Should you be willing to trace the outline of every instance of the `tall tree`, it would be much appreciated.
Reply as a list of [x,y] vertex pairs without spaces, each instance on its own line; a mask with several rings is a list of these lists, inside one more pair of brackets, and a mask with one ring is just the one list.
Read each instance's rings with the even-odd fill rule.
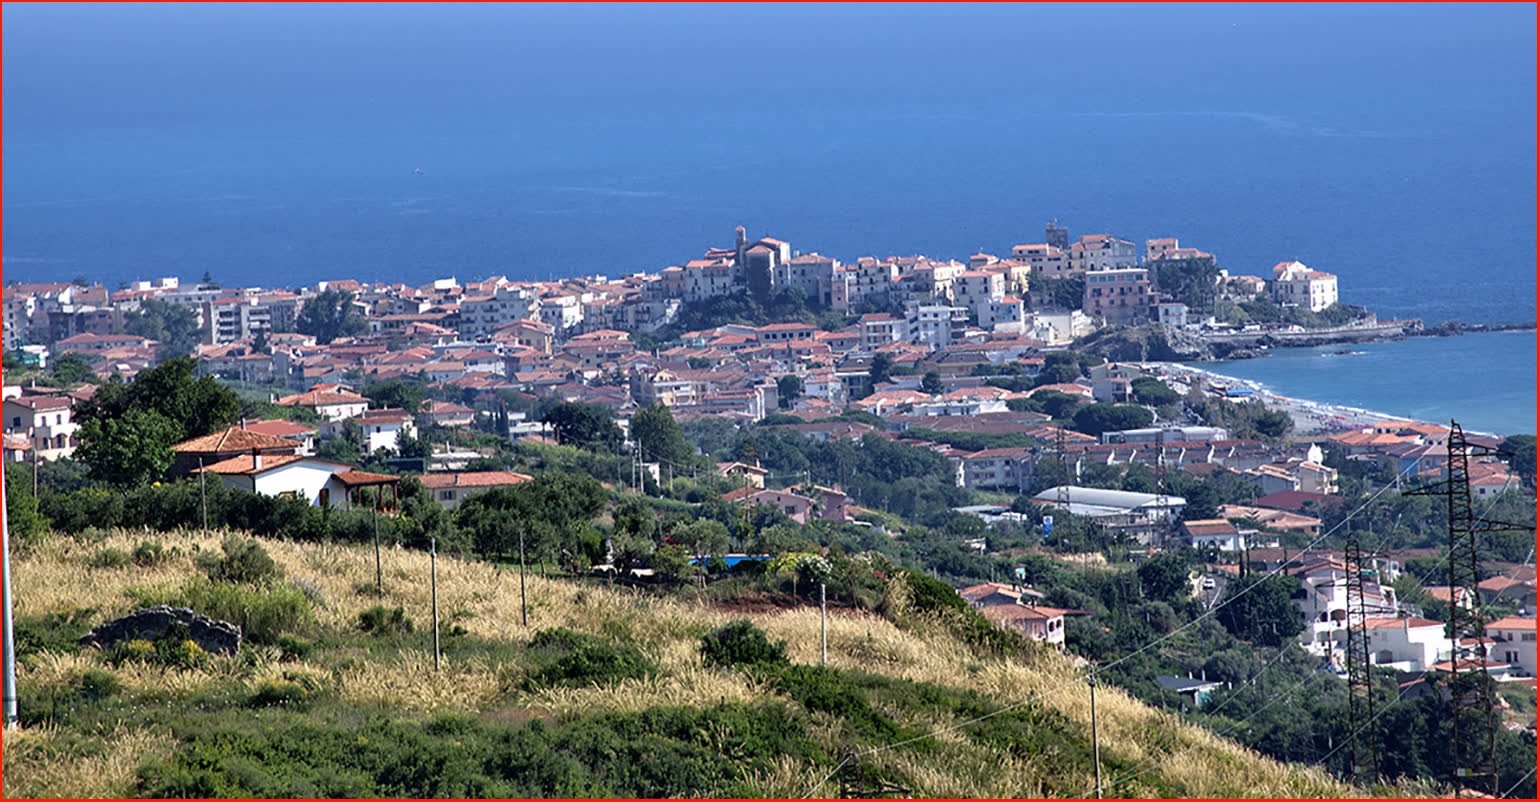
[[86,464],[92,477],[125,490],[158,479],[171,465],[173,458],[171,446],[179,441],[181,429],[177,424],[156,411],[134,408],[120,415],[103,418],[88,418],[81,425],[77,457]]
[[125,315],[124,328],[127,333],[161,341],[158,357],[163,360],[193,353],[202,341],[205,328],[199,326],[199,315],[191,309],[157,299],[146,299],[140,303],[140,308]]
[[1299,633],[1305,626],[1300,608],[1291,597],[1300,587],[1300,579],[1280,574],[1273,574],[1260,579],[1255,575],[1242,576],[1230,581],[1227,585],[1216,616],[1219,622],[1236,637],[1258,645],[1275,647],[1280,646]]
[[945,392],[945,387],[938,371],[928,371],[923,376],[920,387],[920,391],[934,396],[939,395]]
[[795,375],[789,374],[780,377],[777,381],[778,401],[779,408],[790,409],[794,401],[803,394],[804,387],[802,379]]
[[1099,436],[1104,432],[1147,427],[1153,420],[1153,414],[1142,407],[1123,404],[1093,403],[1078,410],[1074,416],[1075,429],[1088,435]]
[[420,410],[425,394],[425,389],[421,384],[394,379],[366,386],[360,393],[370,400],[372,408],[398,408],[412,415],[416,415]]
[[123,418],[130,410],[153,411],[168,420],[177,428],[177,439],[196,437],[216,431],[237,421],[241,407],[238,395],[210,376],[195,376],[196,363],[189,357],[182,356],[166,361],[154,368],[140,372],[132,382],[126,384],[108,383],[101,385],[92,398],[76,406],[76,416],[83,424],[89,420],[103,421]]
[[659,402],[637,412],[631,420],[631,435],[633,440],[639,444],[644,460],[666,461],[682,467],[693,455],[692,450],[685,441],[682,428],[675,420],[667,406]]
[[618,452],[625,436],[608,413],[599,408],[583,404],[563,402],[550,409],[540,420],[552,426],[558,442],[563,445],[573,445],[594,450]]
[[329,289],[306,301],[295,322],[296,331],[316,337],[318,343],[327,344],[341,337],[357,336],[366,332],[368,327],[357,307],[353,305],[354,294],[348,291]]

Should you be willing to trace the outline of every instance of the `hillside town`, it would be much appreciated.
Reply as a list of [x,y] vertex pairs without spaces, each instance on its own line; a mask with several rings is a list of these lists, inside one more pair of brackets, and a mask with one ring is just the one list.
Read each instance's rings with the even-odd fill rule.
[[[1343,519],[1348,474],[1358,494],[1376,482],[1436,482],[1448,477],[1447,427],[1403,420],[1302,419],[1272,411],[1250,389],[1162,362],[1110,361],[1075,350],[1077,341],[1111,327],[1142,325],[1189,333],[1243,330],[1222,308],[1321,316],[1327,325],[1373,325],[1372,314],[1339,303],[1336,276],[1283,260],[1265,276],[1229,275],[1210,254],[1164,237],[1136,244],[1108,233],[1079,236],[1050,223],[1043,242],[1013,245],[1006,256],[980,252],[963,262],[917,256],[839,260],[737,229],[731,243],[655,273],[533,281],[440,279],[418,286],[340,279],[296,289],[231,288],[166,278],[121,287],[14,283],[5,287],[4,461],[31,465],[73,457],[81,441],[73,411],[107,385],[128,383],[175,356],[191,356],[198,375],[216,377],[268,412],[174,444],[169,478],[190,477],[323,508],[396,509],[403,475],[412,475],[447,512],[491,489],[519,486],[534,477],[467,432],[492,433],[501,444],[571,445],[549,413],[554,405],[582,405],[620,427],[615,474],[593,476],[615,488],[665,493],[681,477],[699,478],[700,458],[715,466],[719,501],[745,510],[764,508],[805,528],[817,520],[900,538],[911,523],[838,468],[826,473],[770,453],[770,436],[820,444],[900,444],[945,460],[954,513],[976,522],[954,541],[969,557],[1013,560],[1030,551],[1139,561],[1183,549],[1202,556],[1181,596],[1211,606],[1230,582],[1253,571],[1288,575],[1303,626],[1295,640],[1330,672],[1345,673],[1348,568],[1341,545],[1314,546]],[[1438,548],[1394,544],[1380,553],[1370,588],[1373,664],[1405,673],[1407,687],[1461,659],[1429,607],[1453,603],[1504,609],[1477,644],[1496,679],[1535,687],[1535,577],[1532,558],[1487,559],[1477,598],[1428,579],[1419,600],[1399,598],[1393,585],[1414,561],[1437,557]],[[993,622],[1064,650],[1068,621],[1093,611],[1054,605],[1026,574],[962,586],[961,596]],[[647,450],[635,434],[639,414],[661,406],[679,424],[755,433],[729,454],[696,442],[688,459]],[[1468,485],[1478,501],[1533,492],[1533,482],[1508,459],[1472,458]],[[1196,705],[1220,685],[1200,675],[1151,677]],[[370,388],[417,387],[421,404],[398,405]],[[628,569],[611,554],[593,568],[650,576],[644,560]],[[1000,548],[1001,531],[1036,538],[1034,548]],[[796,320],[750,318],[789,308]],[[1501,439],[1471,435],[1470,443],[1495,449]],[[12,382],[11,362],[33,378]]]

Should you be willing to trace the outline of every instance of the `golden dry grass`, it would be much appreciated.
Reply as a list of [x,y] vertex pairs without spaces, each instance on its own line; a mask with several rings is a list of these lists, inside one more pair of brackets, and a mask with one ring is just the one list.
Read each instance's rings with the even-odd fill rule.
[[[817,663],[820,658],[820,616],[814,607],[737,616],[688,598],[652,598],[624,589],[526,577],[529,625],[521,623],[518,571],[442,556],[437,560],[439,612],[445,627],[452,616],[473,638],[521,643],[541,629],[560,626],[595,633],[630,635],[659,667],[657,676],[600,686],[518,692],[505,669],[482,657],[449,661],[435,674],[427,625],[432,615],[428,555],[387,547],[380,557],[387,598],[358,592],[375,581],[373,548],[264,541],[285,575],[319,589],[326,605],[314,613],[320,625],[350,629],[360,612],[377,604],[400,605],[418,625],[423,644],[382,659],[360,659],[333,673],[306,662],[265,665],[238,673],[228,660],[213,660],[205,670],[174,672],[128,663],[116,670],[126,692],[164,698],[183,697],[234,682],[250,689],[269,679],[303,677],[328,686],[341,700],[421,712],[458,708],[495,716],[566,718],[602,710],[631,711],[658,705],[710,706],[723,702],[758,704],[776,695],[745,674],[704,667],[696,648],[699,635],[739,617],[749,617],[774,640],[785,640],[793,663]],[[1102,754],[1140,765],[1141,777],[1107,776],[1107,784],[1123,783],[1124,793],[1154,788],[1156,781],[1192,796],[1353,796],[1353,791],[1318,772],[1290,769],[1103,686],[1096,695]],[[1079,673],[1058,656],[981,660],[940,629],[912,635],[879,616],[842,611],[828,619],[829,665],[984,694],[1005,704],[1030,702],[1058,711],[1089,733],[1091,700]],[[183,532],[157,536],[181,554],[156,568],[87,569],[82,561],[104,545],[130,550],[143,534],[118,533],[100,545],[85,546],[62,537],[15,561],[17,616],[98,606],[93,624],[128,610],[130,586],[181,583],[196,572],[190,559],[195,550],[218,549],[221,536]],[[916,796],[965,797],[1037,796],[1095,785],[1090,770],[1067,772],[1048,758],[975,748],[958,732],[939,734],[933,752],[883,751],[864,758],[909,778]],[[138,757],[171,749],[169,735],[114,732],[112,756],[41,767],[27,755],[42,754],[55,732],[24,732],[17,742],[22,765],[39,769],[15,788],[93,797],[124,791]],[[767,796],[801,797],[828,772],[786,759],[751,780],[750,787]],[[43,655],[23,670],[22,683],[60,685],[101,662],[94,654]],[[809,737],[834,754],[840,751],[838,727],[815,716]],[[910,724],[952,726],[952,720]]]
[[68,743],[69,737],[56,728],[26,728],[5,732],[5,766],[3,794],[5,798],[120,798],[132,795],[135,772],[142,761],[151,757],[164,757],[171,753],[176,742],[169,733],[120,727],[102,736],[103,748],[96,754],[82,755]]

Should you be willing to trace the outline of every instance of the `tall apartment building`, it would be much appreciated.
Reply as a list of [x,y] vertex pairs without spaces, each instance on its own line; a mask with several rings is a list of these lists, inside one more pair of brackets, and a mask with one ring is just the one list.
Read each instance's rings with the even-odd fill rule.
[[1139,323],[1150,319],[1155,306],[1156,295],[1149,287],[1148,270],[1143,268],[1101,270],[1088,272],[1085,277],[1086,283],[1082,309],[1086,315],[1100,316],[1108,323]]

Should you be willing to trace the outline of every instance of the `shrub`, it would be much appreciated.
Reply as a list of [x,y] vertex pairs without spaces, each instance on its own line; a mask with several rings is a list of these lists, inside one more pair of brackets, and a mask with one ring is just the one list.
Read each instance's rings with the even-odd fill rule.
[[771,643],[764,632],[747,619],[739,619],[713,631],[702,637],[700,650],[705,663],[712,666],[763,665],[786,664],[786,641]]
[[283,660],[302,660],[308,656],[313,646],[311,642],[297,636],[285,634],[280,636],[277,640],[277,644],[281,651]]
[[310,694],[302,685],[291,681],[268,681],[261,684],[257,690],[247,701],[247,706],[257,708],[278,706],[301,707],[308,703]]
[[278,576],[280,572],[275,563],[265,549],[254,539],[237,537],[232,535],[222,541],[223,558],[210,554],[200,554],[195,560],[200,568],[215,582],[226,582],[254,584],[266,582]]
[[146,541],[139,541],[133,551],[131,557],[134,564],[143,567],[152,567],[160,564],[166,560],[169,556],[165,548],[157,543]]
[[118,678],[114,673],[100,669],[93,668],[85,671],[78,681],[79,695],[87,699],[96,700],[116,694],[121,690],[121,684]]
[[210,582],[197,578],[173,590],[135,588],[128,592],[142,606],[166,605],[189,608],[208,617],[233,623],[242,628],[243,636],[253,642],[268,645],[276,644],[280,635],[308,624],[311,617],[310,602],[300,590],[290,587],[256,588],[224,582]]
[[86,558],[85,563],[88,567],[102,569],[113,569],[125,567],[130,561],[129,554],[120,549],[108,547],[97,551]]
[[358,624],[360,630],[364,632],[379,635],[394,633],[409,633],[413,631],[413,622],[405,615],[403,607],[398,606],[393,609],[388,608],[383,605],[377,605],[360,613]]
[[70,651],[74,649],[78,638],[90,630],[89,623],[96,612],[96,608],[75,608],[70,610],[50,612],[38,617],[17,618],[15,622],[15,644],[18,657],[25,658],[42,651]]
[[635,645],[630,643],[616,644],[604,641],[592,636],[561,628],[539,631],[530,643],[540,666],[529,673],[529,684],[533,686],[582,686],[629,678],[643,678],[655,672],[657,667],[646,659]]

